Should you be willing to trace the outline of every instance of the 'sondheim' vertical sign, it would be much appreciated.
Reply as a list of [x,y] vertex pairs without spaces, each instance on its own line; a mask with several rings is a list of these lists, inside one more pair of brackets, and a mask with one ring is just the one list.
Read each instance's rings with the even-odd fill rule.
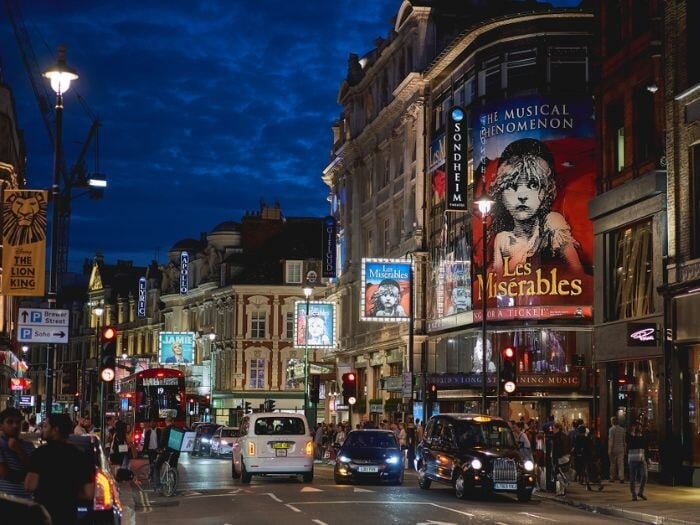
[[184,251],[180,253],[180,295],[187,295],[188,291],[189,275],[189,257],[188,252]]
[[447,182],[446,211],[467,211],[467,164],[466,160],[467,146],[467,135],[465,113],[461,107],[455,106],[449,111],[447,124],[446,157],[446,174]]

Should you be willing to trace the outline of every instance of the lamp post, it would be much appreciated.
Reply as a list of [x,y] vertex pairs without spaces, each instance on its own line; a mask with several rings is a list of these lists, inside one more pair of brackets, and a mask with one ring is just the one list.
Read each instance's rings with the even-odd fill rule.
[[308,327],[309,311],[309,307],[310,299],[313,293],[313,288],[307,277],[307,285],[302,289],[306,300],[304,324],[304,413],[310,425],[314,425],[315,421],[310,420],[311,409],[310,405],[309,380],[309,354],[308,339],[309,331]]
[[[97,306],[92,310],[96,317],[95,326],[95,338],[97,362],[98,371],[103,358],[102,354],[100,336],[101,319],[105,309],[100,306]],[[100,380],[100,398],[99,402],[100,412],[100,431],[104,443],[105,431],[105,419],[104,381]],[[89,409],[90,419],[91,423],[93,420],[93,416],[92,409],[93,405],[92,392],[91,392]]]
[[[42,75],[49,79],[53,90],[56,94],[56,103],[55,107],[56,117],[53,176],[51,191],[52,211],[50,271],[48,297],[49,307],[53,309],[57,307],[56,303],[58,287],[59,222],[60,218],[60,212],[59,208],[60,196],[59,178],[62,164],[62,126],[63,94],[69,89],[71,81],[78,78],[77,72],[67,66],[65,58],[66,47],[60,46],[58,52],[57,63]],[[47,416],[52,413],[53,393],[53,379],[54,375],[56,343],[48,344],[47,357],[46,380],[46,412]]]
[[214,379],[215,375],[214,370],[215,359],[214,352],[214,342],[216,338],[216,334],[214,332],[210,332],[207,336],[209,341],[209,355],[210,359],[209,374],[210,374],[209,381],[209,401],[210,399],[209,408],[209,414],[210,422],[216,422],[212,418],[212,414],[214,414],[213,407],[214,409]]
[[[481,216],[482,226],[482,262],[481,275],[482,279],[481,286],[482,318],[482,323],[481,327],[482,335],[482,413],[487,414],[487,320],[487,223],[487,219],[491,211],[494,202],[484,195],[480,200],[476,201]],[[497,390],[500,386],[496,385]]]

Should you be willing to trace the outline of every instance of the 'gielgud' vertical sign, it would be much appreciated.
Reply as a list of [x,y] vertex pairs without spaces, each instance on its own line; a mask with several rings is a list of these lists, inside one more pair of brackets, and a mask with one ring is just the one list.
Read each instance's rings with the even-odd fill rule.
[[47,224],[47,190],[5,190],[3,196],[2,221],[3,247],[2,263],[3,267],[2,294],[14,296],[44,296],[45,290],[46,228]]
[[446,204],[447,211],[467,211],[467,134],[465,112],[461,107],[455,106],[449,112],[447,122],[446,145],[446,177],[447,181]]

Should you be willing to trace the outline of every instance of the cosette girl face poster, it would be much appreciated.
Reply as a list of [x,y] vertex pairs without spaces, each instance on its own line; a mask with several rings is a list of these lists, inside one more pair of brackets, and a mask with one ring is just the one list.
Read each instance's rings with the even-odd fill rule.
[[[592,270],[593,228],[588,216],[588,202],[595,194],[595,147],[591,100],[537,96],[517,98],[483,107],[475,117],[474,130],[475,135],[476,197],[487,196],[495,203],[487,220],[486,296],[488,308],[496,308],[490,315],[498,319],[566,317],[590,317],[593,292]],[[477,212],[472,221],[475,265],[473,289],[475,316],[482,299],[483,238],[481,218]]]
[[307,305],[306,301],[297,301],[295,304],[295,320],[296,334],[294,347],[301,348],[306,346],[317,348],[330,348],[334,346],[336,337],[335,326],[335,304],[330,302],[314,301],[309,301],[308,306],[308,319],[306,313]]
[[366,321],[392,322],[409,320],[411,279],[412,275],[412,264],[411,260],[391,259],[370,259],[364,258],[362,262],[362,292],[360,319]]

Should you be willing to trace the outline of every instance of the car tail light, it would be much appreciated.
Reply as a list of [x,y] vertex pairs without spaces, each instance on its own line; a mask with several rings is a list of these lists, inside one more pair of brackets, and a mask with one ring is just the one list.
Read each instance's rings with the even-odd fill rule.
[[251,456],[255,456],[256,452],[255,442],[249,441],[248,444],[248,455]]
[[313,456],[314,447],[312,441],[308,441],[306,444],[305,449],[305,454],[308,456]]
[[95,482],[94,510],[107,510],[111,508],[113,504],[113,492],[109,478],[101,471],[97,471]]

